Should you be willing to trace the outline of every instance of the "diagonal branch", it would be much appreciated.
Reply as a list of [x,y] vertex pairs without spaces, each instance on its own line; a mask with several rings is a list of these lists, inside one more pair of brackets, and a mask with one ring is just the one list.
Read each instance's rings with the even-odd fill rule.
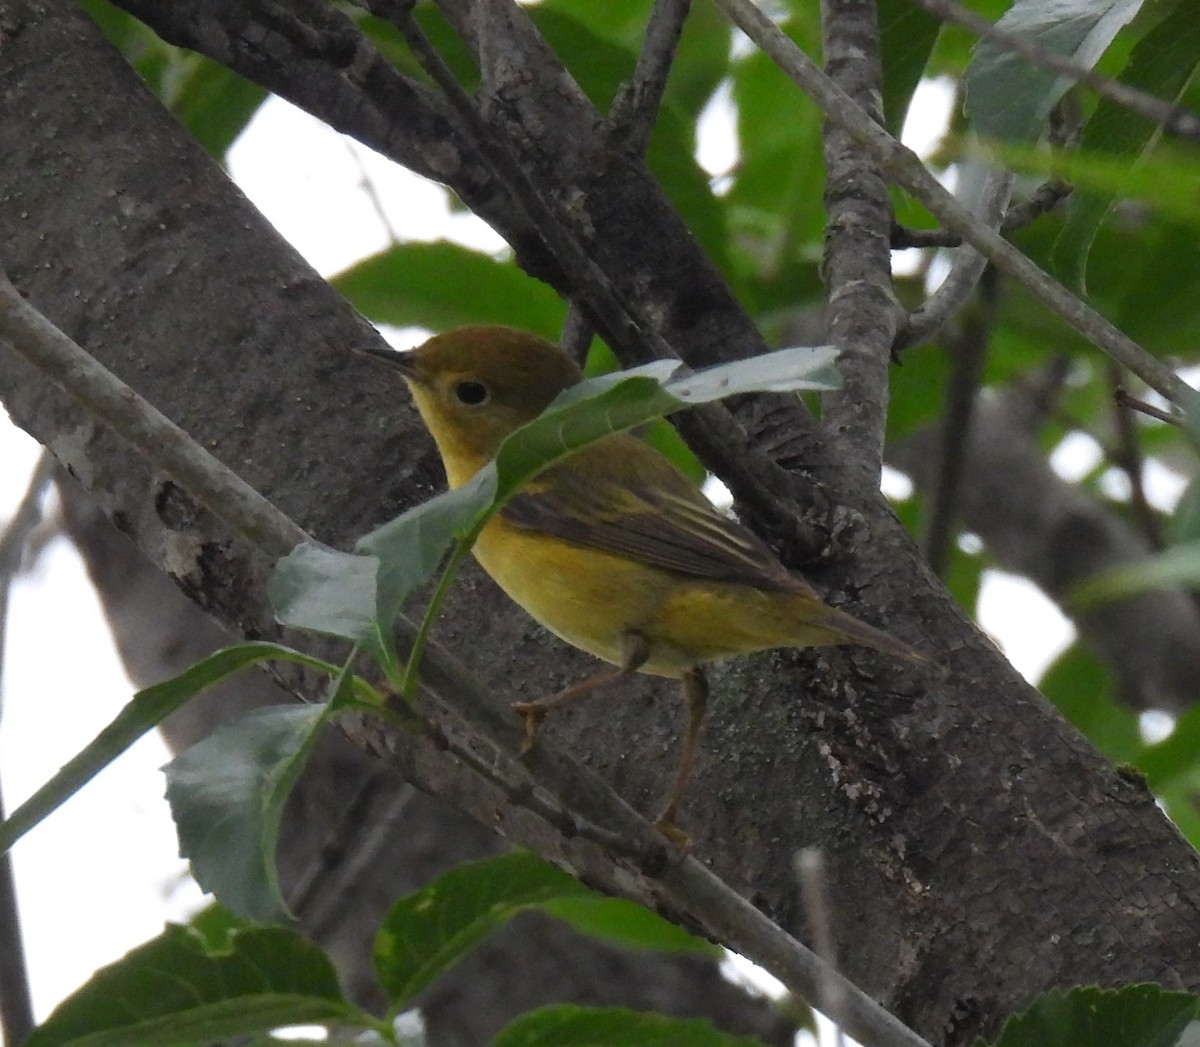
[[650,140],[684,24],[691,5],[691,0],[656,0],[646,28],[643,46],[632,78],[624,83],[613,102],[609,116],[615,134],[628,150],[639,156],[643,154]]
[[[931,296],[911,314],[897,344],[898,349],[918,345],[932,338],[952,316],[970,301],[988,263],[987,257],[973,247],[962,245],[956,253],[950,270],[943,282]],[[993,229],[1001,228],[1016,177],[1006,171],[989,171],[985,179],[978,207],[978,221]]]
[[714,0],[738,26],[835,121],[843,126],[870,151],[886,175],[913,195],[951,231],[957,233],[986,257],[998,270],[1020,283],[1033,297],[1068,322],[1105,353],[1180,407],[1200,409],[1200,395],[1174,372],[1052,277],[996,232],[977,220],[924,166],[917,156],[891,136],[834,83],[750,0]]

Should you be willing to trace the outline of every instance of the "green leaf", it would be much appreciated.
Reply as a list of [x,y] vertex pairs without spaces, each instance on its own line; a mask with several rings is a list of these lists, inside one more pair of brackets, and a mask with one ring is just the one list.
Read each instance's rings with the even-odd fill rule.
[[568,923],[578,931],[629,948],[697,954],[719,957],[722,950],[708,941],[691,934],[648,909],[631,901],[590,892],[551,900],[541,906],[544,911]]
[[268,583],[268,595],[280,624],[346,638],[367,645],[375,640],[374,616],[379,563],[375,557],[345,553],[317,542],[302,543],[277,562]]
[[566,310],[561,299],[546,285],[524,274],[510,261],[499,261],[485,254],[447,242],[401,244],[359,262],[329,281],[361,312],[376,323],[444,330],[466,324],[498,323],[533,331],[551,339],[557,337]]
[[1187,486],[1176,505],[1170,521],[1170,540],[1173,545],[1182,545],[1193,543],[1200,543],[1200,478],[1195,478]]
[[185,77],[181,78],[169,102],[173,112],[212,157],[221,161],[268,96],[265,89],[249,81],[214,61],[195,55]]
[[333,1022],[373,1027],[378,1023],[343,999],[332,964],[318,948],[295,933],[280,929],[243,929],[233,934],[225,948],[215,949],[186,927],[169,925],[161,936],[141,946],[114,964],[97,972],[83,987],[62,1003],[25,1043],[25,1047],[192,1047],[292,1024]]
[[1127,707],[1116,702],[1109,673],[1093,654],[1077,643],[1070,647],[1049,667],[1039,683],[1039,688],[1061,713],[1111,761],[1137,764],[1144,746],[1140,739],[1137,714]]
[[375,941],[376,972],[392,1004],[393,1013],[403,1009],[425,987],[469,952],[481,939],[526,908],[560,898],[589,894],[589,889],[542,860],[524,852],[512,852],[498,857],[464,864],[443,875],[427,887],[398,901],[387,914]]
[[380,563],[376,611],[382,630],[386,632],[410,593],[433,576],[453,540],[467,536],[470,523],[481,509],[494,499],[496,478],[494,470],[481,470],[472,480],[460,487],[443,493],[375,529],[357,542],[358,548],[368,552]]
[[[1128,65],[1120,78],[1122,83],[1167,101],[1179,102],[1197,67],[1194,8],[1186,4],[1180,4],[1147,33],[1132,50]],[[1113,196],[1077,190],[1068,201],[1067,218],[1053,248],[1050,258],[1053,274],[1074,290],[1084,292],[1086,261],[1098,228],[1116,201]],[[1159,124],[1103,97],[1084,130],[1080,145],[1083,150],[1135,158],[1141,156],[1159,135]]]
[[736,1036],[718,1030],[704,1019],[685,1020],[615,1008],[587,1008],[574,1005],[554,1005],[521,1015],[502,1030],[492,1042],[492,1047],[764,1047],[757,1038]]
[[900,136],[912,96],[925,71],[941,28],[941,20],[906,0],[880,0],[878,8],[883,76],[883,108],[886,128],[896,137]]
[[1194,775],[1200,765],[1200,706],[1195,706],[1178,719],[1170,735],[1154,745],[1146,746],[1136,761],[1136,766],[1145,775],[1148,787],[1157,794],[1176,786],[1185,777]]
[[[824,172],[821,157],[822,114],[765,55],[756,50],[732,66],[732,96],[736,106],[739,159],[725,200],[733,243],[738,246],[743,273],[737,290],[758,317],[771,308],[791,307],[821,293],[818,269],[824,236]],[[820,44],[819,21],[814,10],[806,16],[789,19],[782,27],[810,55]]]
[[316,667],[329,668],[324,663],[277,644],[254,642],[232,646],[210,655],[173,678],[138,692],[108,725],[79,753],[70,760],[43,786],[0,825],[0,852],[7,850],[16,840],[50,814],[141,737],[195,695],[227,676],[257,662],[273,659],[293,660]]
[[1025,1012],[1009,1019],[992,1047],[1178,1047],[1181,1035],[1196,1018],[1198,998],[1193,994],[1169,991],[1156,984],[1138,984],[1115,990],[1081,986],[1065,992],[1055,989],[1036,998]]
[[[202,888],[213,893],[224,906],[241,916],[261,922],[281,922],[290,918],[279,887],[275,856],[278,828],[284,803],[316,739],[318,730],[330,712],[328,704],[275,706],[257,710],[222,726],[167,765],[167,795],[180,839],[181,855],[189,859],[194,877]],[[350,678],[344,672],[341,685]]]
[[[1038,138],[1047,115],[1071,85],[1071,80],[1033,66],[1000,44],[982,39],[966,72],[966,106],[977,132],[982,136],[1008,142],[1026,141]],[[1093,68],[1123,26],[1136,15],[1144,0],[1059,0],[1051,5],[1042,0],[1017,0],[996,25],[1068,57],[1083,68]]]

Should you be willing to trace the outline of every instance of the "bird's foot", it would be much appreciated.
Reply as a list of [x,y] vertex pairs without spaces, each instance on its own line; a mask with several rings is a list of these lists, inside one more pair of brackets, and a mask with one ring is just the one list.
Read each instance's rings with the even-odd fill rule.
[[524,720],[525,733],[518,752],[520,756],[527,755],[536,745],[548,710],[546,706],[539,702],[516,702],[511,704],[510,708]]
[[667,809],[655,821],[655,827],[671,844],[679,852],[680,856],[686,855],[692,848],[693,841],[690,835],[676,824],[674,810]]

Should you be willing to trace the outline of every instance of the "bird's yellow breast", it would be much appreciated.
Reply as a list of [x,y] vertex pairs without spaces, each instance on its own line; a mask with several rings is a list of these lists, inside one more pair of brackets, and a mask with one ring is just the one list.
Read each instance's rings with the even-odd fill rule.
[[540,532],[519,528],[497,515],[486,525],[473,548],[477,560],[502,589],[537,621],[564,640],[612,664],[620,664],[623,634],[638,631],[652,641],[651,657],[641,671],[677,678],[696,662],[688,653],[672,650],[668,638],[655,645],[653,626],[670,594],[673,579],[668,574],[610,553],[579,546]]
[[694,580],[610,553],[577,545],[540,532],[519,528],[497,515],[486,526],[475,544],[475,557],[500,587],[538,622],[564,640],[610,663],[621,664],[623,636],[632,630],[650,643],[650,657],[640,671],[676,679],[697,664],[742,653],[780,646],[836,642],[822,626],[829,609],[809,601],[734,583]]

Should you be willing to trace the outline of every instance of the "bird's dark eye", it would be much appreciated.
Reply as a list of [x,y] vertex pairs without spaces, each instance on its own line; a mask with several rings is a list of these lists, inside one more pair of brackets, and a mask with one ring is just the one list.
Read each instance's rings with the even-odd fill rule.
[[472,407],[481,405],[489,399],[490,393],[488,387],[481,382],[470,380],[465,380],[458,383],[455,388],[455,396],[462,404]]

